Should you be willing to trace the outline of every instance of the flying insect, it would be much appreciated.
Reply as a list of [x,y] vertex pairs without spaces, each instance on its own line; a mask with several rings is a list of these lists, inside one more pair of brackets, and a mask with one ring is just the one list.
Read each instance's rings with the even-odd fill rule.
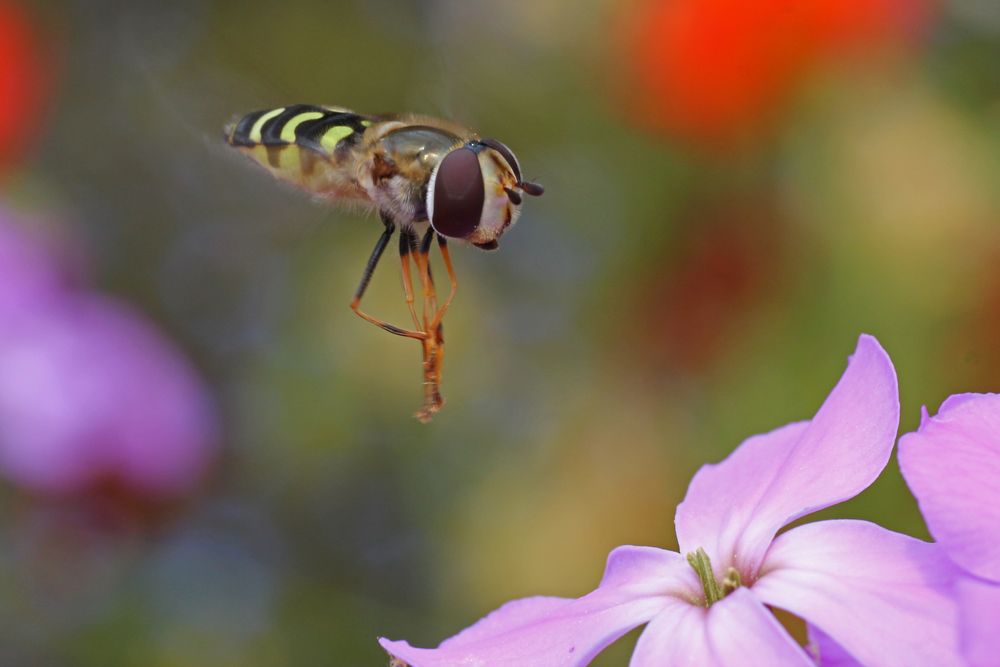
[[[357,203],[378,213],[384,228],[368,260],[350,306],[358,316],[390,333],[422,342],[424,399],[415,417],[426,424],[445,403],[439,390],[444,353],[443,318],[458,288],[447,241],[460,240],[484,250],[496,250],[503,234],[518,220],[524,195],[539,196],[545,191],[539,184],[524,180],[518,160],[507,146],[451,122],[418,115],[362,115],[340,107],[301,104],[249,113],[225,128],[226,141],[278,177],[327,202]],[[361,310],[360,304],[376,267],[397,228],[404,292],[413,328],[394,326]],[[449,295],[439,305],[428,257],[436,240],[450,283]],[[410,262],[416,269],[423,301],[418,316]]]

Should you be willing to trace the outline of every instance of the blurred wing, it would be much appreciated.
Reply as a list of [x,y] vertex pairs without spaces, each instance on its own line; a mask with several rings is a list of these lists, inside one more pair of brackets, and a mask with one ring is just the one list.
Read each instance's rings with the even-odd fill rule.
[[364,116],[342,108],[300,104],[286,107],[256,111],[246,115],[225,128],[226,141],[268,170],[276,177],[308,192],[325,198],[341,200],[367,200],[368,196],[357,182],[358,155],[363,136],[369,127],[381,119],[373,116]]

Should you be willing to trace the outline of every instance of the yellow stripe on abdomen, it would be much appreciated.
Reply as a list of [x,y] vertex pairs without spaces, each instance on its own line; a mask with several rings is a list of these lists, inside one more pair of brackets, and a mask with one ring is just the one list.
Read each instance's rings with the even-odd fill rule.
[[285,142],[290,144],[296,142],[296,128],[302,123],[311,120],[322,118],[325,114],[318,111],[312,111],[299,114],[288,121],[282,129],[280,135],[280,139]]
[[249,141],[253,143],[262,143],[262,131],[263,127],[266,122],[284,112],[285,108],[279,108],[267,112],[260,116],[253,125],[248,135]]
[[346,125],[338,125],[332,127],[324,133],[319,143],[326,152],[330,153],[334,152],[339,142],[354,133],[354,129]]
[[367,195],[357,182],[354,170],[348,167],[355,158],[352,148],[360,142],[367,129],[376,119],[364,117],[349,111],[310,105],[292,105],[275,109],[257,111],[243,117],[225,131],[228,143],[268,170],[273,176],[319,195],[338,198],[364,199]]

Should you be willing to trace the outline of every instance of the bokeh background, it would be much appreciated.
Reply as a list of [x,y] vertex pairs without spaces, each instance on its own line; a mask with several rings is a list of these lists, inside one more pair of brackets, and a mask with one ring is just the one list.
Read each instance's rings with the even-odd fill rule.
[[[675,546],[671,514],[697,467],[720,459],[751,434],[811,415],[834,384],[861,331],[876,334],[897,364],[906,432],[951,392],[998,390],[1000,373],[1000,8],[994,0],[513,0],[389,0],[258,2],[0,1],[0,533],[0,664],[7,666],[174,666],[382,665],[379,634],[432,646],[507,599],[530,594],[579,595],[596,585],[608,550],[623,543]],[[447,319],[446,408],[426,427],[411,418],[420,401],[419,346],[380,332],[350,313],[347,304],[381,226],[375,219],[321,205],[277,183],[222,145],[221,126],[240,112],[295,102],[339,104],[364,112],[413,111],[452,118],[506,142],[517,152],[527,176],[547,186],[495,253],[455,247],[461,289]],[[927,535],[894,462],[872,489],[827,514],[865,518],[914,535]],[[370,313],[406,321],[396,262],[389,258],[376,275],[367,300]],[[598,665],[625,665],[631,638],[602,656]]]

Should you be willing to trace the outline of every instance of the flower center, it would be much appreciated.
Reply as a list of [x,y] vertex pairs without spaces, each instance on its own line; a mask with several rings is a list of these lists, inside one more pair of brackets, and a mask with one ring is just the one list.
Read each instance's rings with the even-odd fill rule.
[[685,558],[698,575],[704,592],[704,606],[709,607],[731,593],[742,585],[740,573],[733,567],[728,568],[722,582],[716,580],[709,557],[703,548],[699,547],[695,552],[688,553]]

